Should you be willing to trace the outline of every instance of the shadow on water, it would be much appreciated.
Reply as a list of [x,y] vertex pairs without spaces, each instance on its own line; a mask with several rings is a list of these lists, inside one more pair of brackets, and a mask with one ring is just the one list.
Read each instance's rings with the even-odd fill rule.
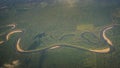
[[28,49],[28,50],[32,50],[37,48],[42,42],[38,40],[36,41],[34,41],[33,44],[31,44],[29,48]]
[[41,32],[43,33],[37,34],[34,38],[34,40],[38,38],[39,39],[45,36],[45,32]]
[[[45,33],[44,32],[43,33],[38,34],[34,37],[34,40],[36,40],[36,41],[33,42],[33,44],[29,47],[29,49],[34,49],[37,48],[37,46],[39,46],[42,43],[41,38],[45,36]],[[43,65],[45,58],[48,57],[46,56],[46,49],[40,52],[41,55],[39,60],[39,68],[42,68],[42,65]],[[34,45],[36,45],[35,47]],[[37,40],[36,39],[37,39]]]
[[27,49],[30,50],[36,49],[40,44],[41,46],[42,40],[41,42],[41,38],[45,36],[45,35],[44,31],[43,33],[37,34],[34,38],[33,40],[35,41],[30,45],[31,46]]
[[23,62],[24,62],[26,67],[29,67],[29,65],[31,62],[31,58],[27,58],[29,57],[25,58],[24,57]]
[[45,50],[40,53],[41,55],[39,61],[39,68],[42,68],[42,66],[47,56],[46,54],[46,50]]

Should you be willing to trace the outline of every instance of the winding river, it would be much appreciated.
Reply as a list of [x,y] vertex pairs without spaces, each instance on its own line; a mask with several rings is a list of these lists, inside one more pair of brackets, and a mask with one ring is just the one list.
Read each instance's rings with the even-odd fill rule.
[[[101,49],[88,49],[83,47],[79,47],[75,45],[73,45],[66,43],[58,43],[52,44],[46,47],[38,49],[32,50],[25,50],[22,48],[21,47],[21,43],[20,45],[21,39],[22,38],[18,38],[17,42],[16,43],[16,48],[17,52],[22,53],[28,53],[39,52],[50,49],[54,49],[64,46],[78,49],[86,50],[91,52],[100,53],[107,53],[111,52],[111,51],[113,48],[113,44],[111,40],[107,37],[106,33],[107,31],[112,29],[115,25],[118,25],[116,24],[112,24],[114,25],[107,26],[104,28],[103,29],[101,32],[100,37],[104,39],[103,40],[109,45],[107,48]],[[16,28],[16,24],[11,24],[6,26],[8,27],[8,26],[12,28],[10,29],[14,29],[6,35],[6,40],[4,40],[0,41],[0,44],[2,44],[6,41],[8,41],[11,36],[12,35],[16,33],[23,33],[23,30],[20,29],[14,30]]]
[[[0,27],[1,29],[7,27],[5,28],[10,27],[10,29],[9,30],[2,33],[1,32],[0,36],[6,35],[4,34],[8,33],[6,36],[5,40],[0,40],[0,44],[1,44],[8,40],[10,36],[11,35],[17,32],[13,32],[13,31],[9,33],[9,31],[10,31],[16,28],[16,24],[8,24],[10,25],[2,26]],[[17,31],[18,33],[18,30]]]

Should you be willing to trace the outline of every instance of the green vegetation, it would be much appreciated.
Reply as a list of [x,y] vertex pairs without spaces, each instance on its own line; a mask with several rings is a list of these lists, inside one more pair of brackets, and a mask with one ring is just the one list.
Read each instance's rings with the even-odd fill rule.
[[[27,50],[31,45],[34,41],[33,38],[38,34],[42,32],[46,32],[46,36],[40,39],[41,43],[36,49],[41,49],[45,47],[52,46],[52,44],[62,43],[71,44],[67,46],[75,46],[79,48],[80,47],[88,49],[99,49],[104,48],[109,46],[107,45],[99,42],[100,38],[99,36],[100,34],[100,30],[105,26],[111,24],[112,20],[111,19],[112,12],[116,7],[112,5],[103,7],[96,4],[90,6],[81,6],[79,5],[75,7],[67,8],[63,6],[57,5],[53,6],[55,5],[50,6],[47,2],[43,2],[36,5],[35,3],[33,4],[20,4],[11,8],[0,11],[0,22],[4,22],[0,24],[2,25],[1,26],[12,23],[16,23],[17,24],[17,28],[15,29],[21,29],[25,31],[23,34],[18,34],[12,35],[11,39],[0,46],[0,67],[4,65],[5,63],[9,63],[13,60],[17,60],[16,59],[20,60],[21,64],[20,63],[20,68],[40,68],[40,64],[42,68],[120,68],[120,60],[119,62],[120,53],[119,55],[120,49],[120,39],[120,30],[119,26],[107,32],[107,36],[112,40],[115,47],[115,51],[111,53],[103,54],[95,53],[79,49],[68,47],[62,47],[55,49],[51,49],[53,50],[48,49],[45,53],[38,53],[40,52],[25,54],[17,53],[15,47],[17,39],[20,37],[22,38],[21,45],[22,48]],[[93,36],[90,34],[85,34],[85,37],[89,40],[96,43],[97,44],[88,43],[85,39],[80,37],[80,34],[84,32],[84,31],[88,31],[94,34],[98,37],[98,39]],[[8,30],[5,28],[1,30],[0,29],[0,33],[2,33]],[[119,23],[119,16],[115,16],[117,17],[117,23]],[[61,40],[58,39],[63,36],[64,36],[65,34],[66,36]],[[73,35],[67,35],[68,34],[75,34]],[[1,38],[0,36],[0,40],[2,40]]]

